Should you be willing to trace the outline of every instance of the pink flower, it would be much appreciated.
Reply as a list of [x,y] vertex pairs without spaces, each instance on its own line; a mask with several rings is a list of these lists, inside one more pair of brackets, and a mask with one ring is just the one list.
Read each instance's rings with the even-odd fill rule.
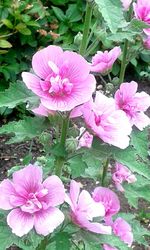
[[123,111],[119,110],[116,110],[114,98],[109,98],[98,92],[96,94],[95,100],[94,102],[92,101],[85,104],[83,110],[82,108],[84,118],[87,125],[95,134],[103,140],[103,141],[123,149],[127,147],[129,144],[129,138],[128,136],[131,132],[131,127],[127,118]]
[[133,0],[121,0],[124,10],[128,10],[132,1]]
[[103,204],[105,208],[105,220],[107,224],[111,225],[112,223],[112,219],[111,217],[119,212],[120,208],[120,202],[116,194],[108,188],[102,187],[96,187],[92,195],[93,198],[95,202],[99,202]]
[[90,74],[90,67],[87,61],[80,55],[74,52],[67,51],[63,52],[63,51],[60,47],[51,45],[39,51],[33,56],[32,63],[33,70],[36,75],[31,73],[23,72],[22,74],[23,80],[28,88],[32,90],[34,93],[40,97],[42,105],[50,110],[65,111],[70,111],[75,107],[81,104],[87,102],[91,98],[92,94],[95,89],[96,83],[94,76]]
[[121,184],[126,181],[126,182],[130,183],[134,183],[136,180],[136,178],[134,174],[132,174],[132,172],[126,167],[120,163],[116,163],[115,167],[116,169],[116,170],[113,175],[112,178],[115,183],[116,186],[119,191],[124,192],[124,189]]
[[144,113],[144,111],[146,111],[150,105],[150,97],[147,93],[143,92],[139,93],[136,93],[138,86],[136,82],[133,81],[129,83],[122,83],[120,87],[121,88],[117,90],[115,94],[115,99],[117,108],[124,111],[129,119],[132,126],[133,124],[140,130],[144,130],[142,129],[150,124],[150,120]]
[[47,117],[50,115],[54,115],[55,113],[55,111],[50,110],[46,108],[41,104],[40,104],[38,108],[36,108],[32,109],[32,111],[35,115]]
[[120,218],[117,218],[113,224],[113,226],[112,226],[114,234],[117,236],[130,247],[132,245],[133,239],[133,235],[131,227],[125,220],[119,217]]
[[118,249],[107,244],[104,244],[103,246],[104,250],[118,250]]
[[103,51],[105,52],[98,51],[96,55],[94,55],[93,59],[92,57],[91,71],[93,72],[97,72],[103,74],[104,74],[111,69],[114,63],[121,54],[121,50],[120,47],[114,47],[113,49],[108,52],[109,51]]
[[66,202],[70,205],[71,209],[71,217],[73,222],[82,228],[86,229],[92,232],[100,234],[111,234],[111,228],[110,226],[106,226],[102,224],[95,222],[90,222],[92,221],[94,217],[104,216],[105,214],[105,210],[103,205],[94,201],[91,196],[88,192],[84,190],[80,193],[80,187],[78,183],[76,181],[72,180],[70,184],[70,191],[69,195],[66,195]]
[[[148,0],[137,0],[137,3],[133,3],[134,12],[137,19],[138,19],[145,22],[146,24],[150,25],[150,1]],[[147,35],[150,35],[150,28],[147,28],[143,30]]]
[[145,48],[145,49],[150,50],[150,36],[148,36],[145,40],[144,38],[143,44]]
[[58,177],[54,175],[49,177],[42,183],[42,170],[40,167],[33,165],[28,165],[27,167],[14,173],[12,181],[6,179],[0,183],[0,208],[6,210],[12,210],[7,217],[7,223],[11,228],[13,233],[20,237],[26,234],[34,227],[37,233],[45,236],[54,231],[64,220],[64,216],[62,212],[56,207],[64,202],[65,196],[65,192],[64,187],[61,181]]
[[85,130],[86,129],[82,127],[81,129],[80,127],[80,135],[79,136],[83,133],[82,137],[79,139],[78,149],[79,148],[84,147],[91,148],[93,140],[93,135],[91,135],[88,131],[84,132]]

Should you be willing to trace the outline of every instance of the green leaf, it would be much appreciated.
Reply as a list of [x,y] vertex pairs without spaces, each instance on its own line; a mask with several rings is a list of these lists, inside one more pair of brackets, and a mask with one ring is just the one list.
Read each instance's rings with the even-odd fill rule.
[[56,242],[56,250],[61,250],[59,249],[64,250],[70,250],[71,245],[70,241],[70,237],[69,234],[64,232],[61,232],[57,234],[55,238]]
[[132,42],[134,41],[134,34],[130,32],[126,31],[121,31],[123,32],[120,31],[115,34],[112,34],[108,35],[107,39],[115,42],[121,42],[125,40],[126,39]]
[[13,143],[15,143],[31,139],[35,137],[40,136],[43,131],[47,128],[47,123],[45,120],[45,119],[37,117],[27,117],[23,120],[21,120],[17,122],[11,122],[7,124],[0,127],[0,134],[13,134],[13,137],[7,142],[8,144]]
[[16,82],[18,83],[11,83],[9,89],[5,90],[5,92],[0,92],[0,107],[6,107],[13,108],[19,104],[22,103],[26,103],[27,101],[32,104],[33,103],[37,103],[38,101],[38,97],[32,92],[26,88],[25,84],[20,81]]
[[54,13],[59,21],[60,21],[64,22],[66,19],[66,17],[61,9],[57,7],[52,6],[52,8],[54,12]]
[[76,156],[72,158],[68,161],[69,165],[70,169],[71,167],[71,173],[73,178],[75,178],[81,176],[83,173],[84,175],[85,170],[87,166],[85,162],[83,160],[82,162],[81,156]]
[[132,19],[128,27],[127,27],[130,32],[138,33],[142,33],[143,31],[143,29],[148,28],[150,28],[150,25],[146,24],[145,22],[134,18],[135,19]]
[[31,30],[27,28],[27,26],[23,23],[19,23],[19,24],[15,26],[15,29],[19,31],[21,34],[26,35],[31,35]]
[[12,46],[12,44],[6,40],[2,39],[0,39],[0,48],[11,48]]
[[81,20],[82,16],[79,10],[78,9],[76,4],[70,4],[68,10],[67,8],[66,15],[67,19],[71,22],[76,22],[80,20]]
[[13,29],[13,25],[9,19],[4,19],[2,20],[1,20],[4,25],[11,29]]
[[97,2],[99,12],[101,13],[108,26],[112,33],[116,33],[119,27],[125,26],[126,22],[124,18],[123,11],[122,7],[121,2],[120,0],[95,0],[96,4]]
[[148,149],[149,145],[148,140],[148,129],[146,129],[142,131],[137,130],[133,130],[131,136],[131,143],[137,151],[139,155],[140,156],[144,159],[147,159],[148,155]]

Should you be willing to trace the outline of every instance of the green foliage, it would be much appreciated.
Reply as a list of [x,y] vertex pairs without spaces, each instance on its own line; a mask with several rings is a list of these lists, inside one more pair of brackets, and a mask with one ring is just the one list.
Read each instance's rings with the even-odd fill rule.
[[46,129],[48,125],[45,119],[36,117],[27,117],[23,120],[21,120],[17,122],[10,122],[9,124],[3,125],[0,129],[0,134],[13,134],[13,137],[7,142],[8,144],[13,143],[17,143],[23,141],[29,140],[35,137],[40,136],[42,132]]

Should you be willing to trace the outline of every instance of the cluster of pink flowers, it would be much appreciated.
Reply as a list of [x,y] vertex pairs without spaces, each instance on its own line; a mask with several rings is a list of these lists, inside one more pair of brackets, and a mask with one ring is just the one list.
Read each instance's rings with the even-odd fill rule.
[[[123,219],[119,216],[114,222],[112,216],[118,213],[120,209],[120,203],[118,198],[116,194],[108,188],[100,187],[95,188],[94,193],[93,191],[92,197],[86,190],[82,190],[80,194],[80,184],[72,180],[70,186],[70,193],[66,197],[66,202],[70,205],[71,209],[70,215],[73,222],[74,223],[82,228],[83,228],[95,233],[106,234],[111,234],[112,231],[117,236],[130,247],[133,241],[133,236],[131,226]],[[105,223],[92,222],[93,218],[101,216]],[[109,245],[105,244],[103,249],[109,249]],[[111,248],[114,249],[116,248]]]
[[[12,180],[6,179],[0,183],[0,209],[7,210],[11,210],[7,217],[7,222],[13,233],[20,237],[28,233],[34,227],[37,233],[45,236],[53,232],[64,220],[64,215],[57,206],[61,205],[66,201],[69,205],[71,209],[70,215],[72,222],[82,228],[98,234],[109,234],[113,233],[130,246],[132,244],[133,238],[130,225],[121,218],[118,218],[113,222],[112,216],[118,213],[120,209],[120,203],[116,194],[107,188],[97,187],[91,197],[90,193],[85,190],[80,191],[80,185],[76,181],[72,180],[70,184],[70,194],[65,193],[64,185],[58,177],[54,175],[49,177],[44,181],[42,183],[42,168],[36,165],[28,165],[28,166],[14,173]],[[101,218],[100,221],[106,221],[104,222],[91,222],[96,217]]]
[[[88,128],[90,128],[92,132],[105,142],[123,149],[129,145],[130,135],[133,125],[137,126],[141,131],[146,126],[150,124],[150,120],[144,113],[150,105],[150,96],[144,92],[136,93],[137,89],[137,82],[126,83],[122,83],[119,90],[115,94],[115,98],[109,98],[98,92],[93,100],[92,95],[95,90],[96,84],[96,80],[90,71],[104,73],[108,72],[111,68],[115,60],[117,59],[121,52],[120,47],[116,47],[109,52],[99,52],[92,58],[92,64],[90,64],[80,55],[74,52],[67,51],[63,52],[61,48],[57,46],[48,46],[48,47],[39,51],[33,56],[32,65],[35,74],[24,72],[22,74],[23,80],[29,89],[39,96],[41,102],[39,107],[33,110],[34,113],[43,116],[53,115],[58,111],[71,111],[70,118],[82,115]],[[79,147],[90,147],[92,143],[92,136],[87,131],[80,140]]]
[[115,172],[113,174],[112,178],[116,186],[119,191],[124,192],[124,189],[121,184],[124,182],[130,183],[134,183],[136,180],[136,178],[134,174],[125,166],[120,163],[117,162],[115,165]]

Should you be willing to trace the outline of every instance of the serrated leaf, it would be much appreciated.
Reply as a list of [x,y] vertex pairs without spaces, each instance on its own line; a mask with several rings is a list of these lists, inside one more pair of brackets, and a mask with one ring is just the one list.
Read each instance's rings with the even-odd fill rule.
[[75,178],[81,176],[83,173],[84,175],[85,170],[87,166],[85,162],[83,161],[82,160],[80,156],[76,156],[72,158],[68,161],[71,171],[72,177]]
[[19,81],[16,83],[11,83],[9,88],[4,92],[0,92],[0,107],[6,107],[13,108],[19,104],[22,103],[26,103],[28,100],[30,103],[34,103],[38,101],[38,97],[31,92],[31,91],[26,88],[25,84]]
[[41,134],[48,126],[47,121],[46,123],[45,119],[37,117],[27,117],[23,120],[21,120],[17,122],[11,122],[5,125],[3,125],[0,129],[0,134],[11,134],[14,136],[6,143],[8,144],[13,143],[17,143],[22,141],[29,140],[36,137],[41,135]]
[[150,28],[150,24],[149,26],[146,22],[133,18],[135,19],[132,19],[128,27],[128,30],[129,28],[130,32],[139,33],[143,32],[143,29],[148,28]]
[[148,155],[148,148],[149,144],[148,139],[148,130],[146,129],[142,131],[137,130],[133,130],[131,136],[131,143],[137,151],[139,155],[140,156],[144,159],[147,159]]
[[122,31],[115,33],[117,34],[112,34],[108,35],[107,39],[113,41],[117,42],[121,42],[125,40],[126,39],[132,42],[134,41],[134,37],[135,35],[133,33],[125,31],[120,32]]
[[108,26],[112,33],[116,33],[119,27],[124,26],[126,22],[124,18],[123,11],[122,7],[121,2],[120,0],[95,0],[96,4],[97,3],[99,11],[102,15]]
[[11,48],[12,46],[12,44],[6,40],[2,39],[0,39],[0,48]]

